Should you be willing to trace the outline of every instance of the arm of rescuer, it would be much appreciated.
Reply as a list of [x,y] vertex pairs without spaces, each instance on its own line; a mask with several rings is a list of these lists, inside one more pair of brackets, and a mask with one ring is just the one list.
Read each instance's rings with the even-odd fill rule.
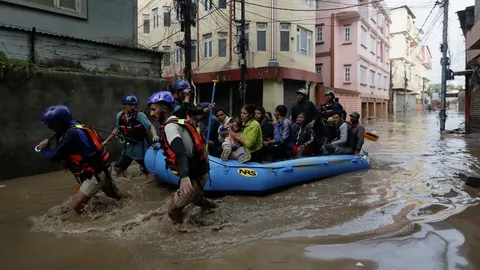
[[103,145],[107,145],[116,135],[119,127],[119,120],[122,112],[119,112],[116,117],[115,126],[115,127],[104,142],[102,142]]
[[339,139],[335,140],[331,142],[331,145],[344,145],[347,143],[348,137],[348,127],[346,122],[345,122],[339,127],[340,133]]
[[93,156],[96,152],[94,148],[90,145],[89,140],[85,134],[81,130],[77,129],[71,129],[64,134],[62,139],[55,149],[52,149],[48,146],[41,149],[41,153],[46,159],[54,161],[68,160],[71,153],[77,153],[89,157]]
[[155,126],[150,122],[145,114],[146,113],[140,112],[137,115],[137,121],[138,121],[142,124],[145,129],[149,129],[151,133],[153,142],[154,141],[158,141],[159,139]]

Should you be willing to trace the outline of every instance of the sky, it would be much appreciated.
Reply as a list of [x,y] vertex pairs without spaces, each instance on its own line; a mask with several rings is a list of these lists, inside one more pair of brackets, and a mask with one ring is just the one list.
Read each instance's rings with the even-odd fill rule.
[[[465,39],[461,30],[456,12],[464,9],[468,6],[473,6],[476,0],[450,0],[449,10],[448,31],[448,38],[449,56],[451,60],[451,64],[450,68],[455,71],[465,70]],[[441,12],[442,7],[437,5],[428,19],[422,29],[426,36],[423,40],[425,45],[429,46],[432,57],[432,69],[429,73],[430,84],[441,83],[441,66],[440,62],[442,55],[440,51],[440,44],[442,43],[443,15]],[[386,0],[387,4],[390,8],[404,5],[408,5],[416,17],[415,24],[418,28],[423,25],[433,7],[436,0]],[[458,76],[450,83],[464,85],[464,76]]]

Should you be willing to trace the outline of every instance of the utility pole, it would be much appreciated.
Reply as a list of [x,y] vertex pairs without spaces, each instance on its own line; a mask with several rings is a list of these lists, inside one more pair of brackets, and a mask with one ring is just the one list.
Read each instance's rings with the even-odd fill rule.
[[239,41],[241,56],[240,62],[241,74],[241,80],[239,88],[241,98],[243,99],[243,105],[245,105],[246,93],[247,86],[246,83],[247,64],[246,57],[246,52],[248,44],[246,39],[245,32],[246,23],[245,14],[245,0],[240,0],[241,2],[241,15],[240,26],[241,30],[240,37],[240,43]]
[[441,99],[440,122],[440,131],[445,131],[445,124],[447,116],[446,113],[446,86],[447,66],[450,62],[447,56],[448,46],[447,41],[448,35],[447,30],[448,32],[448,14],[449,0],[444,0],[443,3],[444,12],[443,29],[443,42],[441,46],[442,57],[441,61],[442,69],[441,94]]
[[[196,5],[194,0],[177,0],[177,18],[181,23],[181,29],[184,33],[184,42],[178,42],[177,45],[179,45],[183,48],[185,57],[184,77],[187,82],[192,86],[192,65],[191,52],[192,48],[191,33],[191,27],[195,25]],[[193,90],[191,95],[194,94],[194,88]],[[191,96],[192,100],[195,97]]]
[[408,84],[407,73],[407,67],[408,66],[404,65],[404,111],[407,112],[408,104],[407,88]]

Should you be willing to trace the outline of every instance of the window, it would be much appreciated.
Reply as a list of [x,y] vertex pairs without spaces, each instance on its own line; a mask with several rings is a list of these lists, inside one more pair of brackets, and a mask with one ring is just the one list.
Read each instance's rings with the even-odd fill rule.
[[316,42],[320,42],[323,41],[323,31],[324,27],[322,24],[321,26],[317,26],[316,29]]
[[163,7],[163,25],[165,27],[170,27],[171,25],[171,8],[168,6],[164,6],[166,7]]
[[316,4],[315,8],[316,10],[320,9],[320,0],[316,0],[315,2]]
[[384,84],[383,88],[386,89],[388,89],[388,79],[385,75],[384,78]]
[[191,43],[191,49],[190,53],[191,57],[191,63],[196,63],[196,56],[197,48],[197,44],[196,40],[192,40]]
[[375,84],[375,71],[371,70],[370,71],[370,84],[373,85]]
[[411,20],[410,16],[407,16],[407,30],[410,31],[412,26],[411,21]]
[[380,53],[379,51],[380,55],[380,62],[383,63],[384,61],[384,55],[383,44],[380,44]]
[[382,87],[382,76],[379,72],[378,75],[377,87],[380,88]]
[[297,52],[298,52],[304,55],[311,55],[312,51],[312,32],[302,28],[298,27],[297,28]]
[[280,51],[289,51],[290,37],[290,24],[288,23],[280,23]]
[[319,63],[321,64],[316,64],[316,73],[321,74],[322,72],[323,64]]
[[21,0],[23,1],[15,0],[3,0],[1,1],[34,8],[63,14],[87,19],[87,0]]
[[212,10],[212,3],[213,5],[212,1],[214,0],[204,0],[204,9],[205,11],[209,11]]
[[227,5],[227,1],[225,0],[219,0],[218,8],[225,9]]
[[376,45],[376,40],[374,36],[372,34],[370,37],[370,51],[373,53],[375,53]]
[[153,24],[153,28],[158,28],[159,26],[159,21],[158,8],[156,8],[152,10]]
[[366,67],[360,66],[360,82],[362,83],[366,83],[367,69]]
[[361,27],[361,44],[365,46],[366,48],[367,46],[367,30],[365,28]]
[[218,35],[218,39],[219,57],[226,57],[227,55],[227,38],[228,34],[224,32],[219,32]]
[[344,29],[344,41],[347,42],[351,42],[351,27],[347,26],[345,26]]
[[150,33],[150,18],[149,14],[143,14],[143,33],[147,33],[146,34]]
[[206,34],[208,35],[203,35],[203,57],[206,58],[211,58],[212,56],[212,34]]
[[265,23],[257,23],[257,51],[266,51],[266,38],[267,24]]
[[351,67],[349,66],[345,66],[344,69],[344,82],[351,82]]
[[175,52],[175,59],[176,63],[182,63],[183,61],[183,53],[182,48],[177,46]]
[[170,66],[171,58],[170,60],[171,54],[171,50],[170,52],[171,47],[169,46],[163,46],[163,62],[164,66]]

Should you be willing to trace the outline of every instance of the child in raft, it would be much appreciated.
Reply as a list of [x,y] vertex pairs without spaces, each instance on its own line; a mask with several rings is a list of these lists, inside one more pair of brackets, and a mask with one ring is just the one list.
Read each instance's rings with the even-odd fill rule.
[[[251,153],[246,153],[244,148],[241,143],[237,140],[232,138],[226,133],[222,132],[218,138],[222,145],[222,151],[221,158],[224,162],[229,159],[237,159],[241,163],[248,162],[251,158]],[[232,118],[228,125],[224,126],[224,128],[227,128],[234,132],[241,137],[242,133],[241,127],[242,127],[240,119],[236,118]]]
[[303,112],[297,116],[296,122],[293,126],[294,132],[295,143],[293,147],[293,156],[298,158],[304,156],[310,156],[314,154],[313,142],[315,138],[312,126],[305,123],[305,113]]

